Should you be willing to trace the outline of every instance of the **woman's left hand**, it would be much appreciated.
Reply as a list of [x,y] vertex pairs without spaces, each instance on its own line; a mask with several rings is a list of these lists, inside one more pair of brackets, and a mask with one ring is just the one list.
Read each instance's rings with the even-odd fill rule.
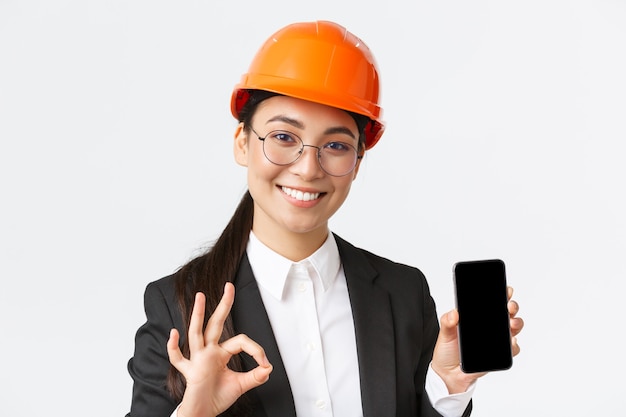
[[[442,379],[445,382],[450,394],[465,392],[470,386],[474,382],[479,378],[487,374],[486,372],[468,374],[463,372],[460,365],[460,358],[457,325],[458,327],[459,316],[456,309],[450,311],[442,316],[440,322],[441,327],[434,351],[431,365],[433,369]],[[516,336],[520,333],[524,325],[523,319],[517,316],[519,309],[518,303],[512,299],[513,291],[513,287],[507,287],[508,299],[508,309],[510,318],[511,340],[512,353],[515,357],[520,351]]]

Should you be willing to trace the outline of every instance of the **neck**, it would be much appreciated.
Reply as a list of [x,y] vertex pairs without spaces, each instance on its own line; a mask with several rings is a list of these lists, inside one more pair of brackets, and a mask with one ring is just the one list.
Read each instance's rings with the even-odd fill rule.
[[294,262],[300,261],[308,257],[321,247],[327,238],[329,232],[327,227],[321,228],[303,233],[287,231],[265,230],[261,227],[257,227],[253,226],[253,231],[256,237],[264,244],[280,255]]

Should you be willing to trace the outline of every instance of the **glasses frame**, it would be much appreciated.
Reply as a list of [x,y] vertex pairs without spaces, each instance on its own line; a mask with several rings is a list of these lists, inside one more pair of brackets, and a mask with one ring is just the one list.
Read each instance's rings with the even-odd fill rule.
[[[353,148],[356,154],[356,158],[352,167],[352,168],[345,173],[339,175],[328,172],[322,164],[322,149],[330,143],[337,142],[340,141],[330,141],[320,146],[305,144],[303,140],[296,134],[287,130],[279,129],[273,130],[269,132],[264,136],[259,135],[252,126],[248,126],[252,132],[256,135],[259,140],[263,142],[263,153],[266,159],[273,164],[279,166],[288,166],[298,161],[303,154],[305,147],[309,147],[317,149],[317,159],[319,167],[328,175],[335,177],[343,177],[353,172],[357,165],[359,160],[363,158],[363,154],[359,154],[358,148],[346,142],[339,142],[352,148]],[[283,132],[299,140],[301,144],[301,146],[297,156],[293,161],[283,164],[277,163],[271,160],[267,154],[265,148],[266,138],[275,132]]]

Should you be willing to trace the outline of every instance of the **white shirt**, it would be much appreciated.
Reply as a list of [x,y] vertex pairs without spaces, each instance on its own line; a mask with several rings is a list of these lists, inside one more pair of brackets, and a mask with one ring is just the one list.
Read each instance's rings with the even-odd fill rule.
[[[329,232],[327,240],[314,254],[299,262],[295,263],[281,256],[266,246],[251,232],[247,250],[247,255],[259,288],[277,343],[291,387],[298,417],[336,416],[340,417],[363,416],[362,410],[358,363],[352,313],[345,276],[334,236]],[[460,417],[468,405],[475,387],[474,383],[465,393],[449,395],[443,380],[429,367],[426,378],[426,392],[435,409],[445,417]]]
[[[326,241],[316,252],[304,260],[295,263],[281,256],[266,246],[251,231],[247,251],[247,255],[259,288],[289,380],[298,417],[363,417],[356,345],[352,312],[344,273],[335,239],[330,231]],[[474,390],[474,383],[466,393],[449,395],[443,380],[429,367],[426,377],[425,389],[434,408],[444,417],[460,417],[468,404]]]
[[294,263],[278,254],[263,244],[251,233],[247,253],[271,324],[290,384],[298,417],[347,416],[363,416],[353,318],[345,277],[334,238],[329,237],[316,252],[304,260]]

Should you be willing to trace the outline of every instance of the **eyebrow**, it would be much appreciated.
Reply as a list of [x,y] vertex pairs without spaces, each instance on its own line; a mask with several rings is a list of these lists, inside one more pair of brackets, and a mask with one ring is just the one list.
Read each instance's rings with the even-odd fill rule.
[[[300,121],[284,115],[278,115],[269,119],[266,123],[267,124],[271,122],[283,122],[292,126],[299,129],[304,129],[305,125]],[[349,136],[354,139],[356,139],[352,131],[348,128],[344,126],[334,126],[325,130],[324,133],[325,135],[336,134],[344,134]]]

